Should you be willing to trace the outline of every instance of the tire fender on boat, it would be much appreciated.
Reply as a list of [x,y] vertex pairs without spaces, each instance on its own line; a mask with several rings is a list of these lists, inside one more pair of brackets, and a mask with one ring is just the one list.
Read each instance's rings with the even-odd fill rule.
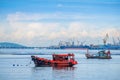
[[54,66],[57,66],[57,63],[54,63]]
[[51,62],[48,62],[48,65],[51,65]]
[[70,67],[73,66],[72,62],[69,62]]

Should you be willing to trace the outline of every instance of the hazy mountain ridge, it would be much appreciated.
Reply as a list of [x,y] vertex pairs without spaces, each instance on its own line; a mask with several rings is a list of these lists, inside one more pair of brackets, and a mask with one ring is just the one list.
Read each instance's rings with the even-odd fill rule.
[[7,42],[0,42],[0,48],[21,48],[28,47],[17,43]]

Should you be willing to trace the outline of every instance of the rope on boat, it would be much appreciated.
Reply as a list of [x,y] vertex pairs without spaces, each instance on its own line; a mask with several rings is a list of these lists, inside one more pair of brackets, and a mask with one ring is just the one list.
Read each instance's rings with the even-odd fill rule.
[[32,63],[32,59],[28,64],[25,65],[28,66]]

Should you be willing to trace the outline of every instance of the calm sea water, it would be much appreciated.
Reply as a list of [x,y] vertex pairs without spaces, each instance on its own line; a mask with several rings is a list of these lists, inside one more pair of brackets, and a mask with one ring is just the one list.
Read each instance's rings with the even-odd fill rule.
[[[86,59],[86,58],[84,54],[85,53],[87,52],[84,50],[45,50],[47,49],[39,50],[33,50],[27,49],[29,50],[15,49],[0,49],[0,53],[5,53],[1,55],[0,56],[0,80],[120,80],[120,76],[119,78],[120,72],[120,55],[116,55],[112,55],[112,59],[108,60],[104,59]],[[38,56],[50,59],[52,58],[51,54],[54,53],[73,53],[75,54],[75,58],[78,62],[78,64],[73,67],[60,68],[48,67],[34,67],[34,65],[32,61],[31,60],[30,56],[34,53],[41,54],[41,53],[43,54],[44,53],[46,55],[38,55]],[[119,54],[120,52],[120,51],[112,51],[111,50],[112,54]],[[7,53],[13,53],[22,54],[20,55],[8,55]],[[90,52],[92,53],[96,53],[97,51],[98,50],[94,51],[91,50]],[[27,54],[25,53],[30,53],[31,55],[21,55],[23,54]]]

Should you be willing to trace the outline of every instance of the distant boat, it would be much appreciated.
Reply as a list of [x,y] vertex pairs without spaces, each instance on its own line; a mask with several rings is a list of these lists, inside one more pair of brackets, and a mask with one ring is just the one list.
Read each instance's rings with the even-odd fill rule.
[[104,51],[100,51],[96,54],[89,54],[87,51],[87,54],[84,55],[88,58],[86,59],[111,59],[112,58],[111,55],[110,51],[106,52],[103,50]]

